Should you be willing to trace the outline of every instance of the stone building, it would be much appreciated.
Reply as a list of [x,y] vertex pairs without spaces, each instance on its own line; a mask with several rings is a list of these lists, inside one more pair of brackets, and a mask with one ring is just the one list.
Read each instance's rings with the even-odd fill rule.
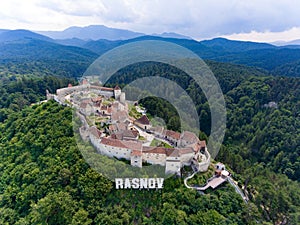
[[138,119],[134,121],[134,124],[141,128],[141,129],[145,130],[149,130],[151,128],[151,124],[150,121],[146,115],[144,115]]

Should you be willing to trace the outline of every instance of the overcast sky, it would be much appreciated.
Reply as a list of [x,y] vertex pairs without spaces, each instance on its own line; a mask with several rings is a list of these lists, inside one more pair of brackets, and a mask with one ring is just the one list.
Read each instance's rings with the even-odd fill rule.
[[289,40],[300,39],[300,0],[86,0],[1,0],[0,5],[0,28],[11,29],[52,30],[62,30],[71,26],[84,26],[98,24],[105,25],[110,27],[127,29],[148,34],[167,32],[174,32],[189,36],[196,39],[204,39],[218,36],[222,36],[234,39],[260,41],[270,42],[280,40]]

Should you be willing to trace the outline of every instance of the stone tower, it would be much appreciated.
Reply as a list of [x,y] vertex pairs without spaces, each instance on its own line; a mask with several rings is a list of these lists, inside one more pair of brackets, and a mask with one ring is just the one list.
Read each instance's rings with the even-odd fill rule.
[[142,152],[138,150],[132,150],[131,155],[131,166],[133,166],[137,167],[142,168]]
[[125,96],[125,92],[121,92],[120,98],[120,102],[123,104],[125,104],[125,100],[126,100]]
[[121,92],[121,88],[118,86],[117,85],[114,89],[114,96],[116,100],[120,100]]
[[52,94],[47,90],[46,91],[46,98],[47,100],[51,100],[54,99],[54,95]]

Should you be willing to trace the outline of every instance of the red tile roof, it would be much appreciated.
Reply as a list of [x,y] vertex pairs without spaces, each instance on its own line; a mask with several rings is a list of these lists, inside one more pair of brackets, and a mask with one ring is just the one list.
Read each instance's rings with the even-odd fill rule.
[[140,150],[141,152],[142,147],[142,143],[135,141],[123,141],[115,139],[109,138],[102,138],[101,141],[102,144],[112,146],[121,148],[125,148],[133,150]]
[[103,88],[101,86],[91,85],[90,88],[92,89],[101,90]]
[[171,152],[172,153],[167,156],[174,157],[180,157],[181,154],[179,153],[181,153],[179,149],[175,149]]
[[119,111],[114,113],[113,113],[111,117],[113,121],[115,121],[124,122],[128,117],[128,115],[126,111]]
[[168,156],[172,154],[174,150],[174,148],[169,148],[157,147],[153,147],[143,146],[143,153],[161,154],[164,154]]
[[181,139],[186,141],[190,143],[194,143],[198,141],[198,137],[193,133],[188,131],[184,131],[181,137]]
[[127,124],[123,122],[119,123],[116,123],[117,130],[122,131],[128,130],[127,129]]
[[100,109],[101,110],[107,110],[108,107],[106,105],[102,105]]
[[126,139],[137,139],[138,135],[138,131],[126,130],[122,131],[120,131],[116,132],[110,136],[112,137],[112,138],[121,140]]
[[117,84],[114,89],[115,90],[121,90],[121,89]]
[[91,134],[97,138],[100,138],[102,133],[100,132],[102,131],[98,130],[95,126],[91,127],[90,126],[89,130]]
[[203,146],[205,149],[206,145],[206,141],[200,141],[200,145],[201,149]]
[[189,148],[180,148],[179,151],[181,155],[184,154],[189,154],[194,153],[194,150],[193,149],[188,147]]
[[132,150],[131,155],[134,156],[142,156],[142,151],[134,150]]
[[165,130],[165,135],[168,137],[170,137],[174,139],[179,140],[181,135],[179,132],[177,132],[170,130]]
[[101,90],[104,91],[113,91],[113,88],[103,87],[101,87]]
[[150,122],[147,116],[145,115],[143,115],[143,116],[136,120],[135,121],[135,122],[145,125],[150,125]]

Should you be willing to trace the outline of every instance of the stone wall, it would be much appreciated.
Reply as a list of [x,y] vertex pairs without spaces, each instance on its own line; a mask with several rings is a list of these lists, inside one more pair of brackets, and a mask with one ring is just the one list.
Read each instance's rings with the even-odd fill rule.
[[170,160],[168,156],[168,158],[166,162],[166,166],[165,170],[166,174],[171,173],[175,173],[179,171],[180,171],[180,169],[182,165],[179,158],[179,160]]
[[99,142],[95,144],[97,144],[97,149],[100,154],[103,154],[110,157],[115,157],[119,159],[123,158],[127,160],[130,160],[131,158],[130,153],[131,155],[131,151],[130,149],[117,147],[106,145],[101,144],[99,140]]
[[199,164],[199,170],[200,172],[204,172],[207,171],[210,164],[211,158],[210,154],[207,149],[207,148],[206,146],[204,154],[206,158],[206,160],[200,163]]
[[147,153],[143,152],[142,155],[143,160],[147,162],[148,163],[152,164],[156,164],[164,166],[166,162],[166,155],[164,154],[151,153]]

